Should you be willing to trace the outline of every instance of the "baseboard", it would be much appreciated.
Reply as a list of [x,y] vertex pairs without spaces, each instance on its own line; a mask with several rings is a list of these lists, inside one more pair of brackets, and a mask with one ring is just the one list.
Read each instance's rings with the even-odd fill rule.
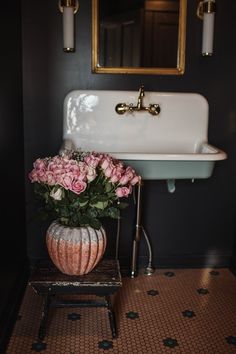
[[[161,255],[157,257],[153,260],[152,265],[155,268],[208,268],[206,267],[213,268],[229,268],[230,264],[231,255],[227,254],[198,255],[190,254],[183,254],[181,255]],[[126,269],[130,267],[131,259],[126,257],[119,257],[120,264],[122,269]],[[140,256],[138,260],[138,267],[142,268],[148,265],[148,256]]]
[[[162,269],[175,268],[229,268],[230,264],[231,255],[227,254],[198,255],[192,254],[181,254],[179,255],[160,255],[155,258],[152,263],[153,269],[157,269],[164,268]],[[119,256],[119,260],[121,272],[122,276],[129,276],[131,271],[131,258]],[[137,265],[138,269],[145,268],[148,264],[149,261],[147,256],[140,256]],[[37,259],[31,259],[31,268],[39,260]]]

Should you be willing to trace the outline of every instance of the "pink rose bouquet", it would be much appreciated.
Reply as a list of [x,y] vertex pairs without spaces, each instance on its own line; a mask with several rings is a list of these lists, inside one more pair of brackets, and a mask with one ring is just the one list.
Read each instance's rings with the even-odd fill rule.
[[61,155],[57,155],[53,157],[39,158],[33,163],[33,169],[29,174],[29,178],[34,185],[34,189],[37,196],[44,201],[46,215],[58,220],[62,225],[75,227],[80,226],[90,226],[96,229],[101,227],[100,218],[105,217],[117,218],[119,214],[119,210],[127,206],[127,203],[120,202],[120,198],[129,196],[132,191],[132,187],[140,181],[140,177],[136,173],[130,166],[125,167],[121,161],[115,159],[108,154],[71,151]]

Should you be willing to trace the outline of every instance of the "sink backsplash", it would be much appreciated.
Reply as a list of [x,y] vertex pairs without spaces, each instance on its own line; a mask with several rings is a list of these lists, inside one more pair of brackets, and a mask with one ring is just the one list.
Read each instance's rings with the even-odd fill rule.
[[208,127],[208,102],[202,95],[194,93],[171,93],[146,92],[143,101],[144,105],[155,104],[160,104],[161,111],[158,116],[153,116],[149,113],[145,111],[136,112],[119,115],[116,113],[115,108],[118,103],[137,104],[138,91],[75,90],[70,92],[65,98],[64,103],[64,118],[63,139],[68,139],[72,141],[75,147],[86,151],[152,153],[154,152],[165,153],[181,153],[182,151],[191,153],[197,152],[201,143],[207,141]]

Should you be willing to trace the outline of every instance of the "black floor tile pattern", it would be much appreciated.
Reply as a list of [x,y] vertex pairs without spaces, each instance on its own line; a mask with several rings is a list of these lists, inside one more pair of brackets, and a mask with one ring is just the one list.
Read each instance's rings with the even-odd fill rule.
[[123,285],[113,298],[118,326],[118,339],[112,339],[106,308],[73,308],[51,309],[48,322],[46,338],[40,343],[37,339],[37,335],[41,313],[42,299],[29,287],[27,288],[6,354],[48,353],[53,354],[96,354],[100,353],[129,354],[170,354],[174,353],[187,354],[231,354],[236,353],[236,277],[227,269],[201,269],[158,270],[151,276],[145,276],[141,270],[139,276],[133,279],[126,277],[122,279]]

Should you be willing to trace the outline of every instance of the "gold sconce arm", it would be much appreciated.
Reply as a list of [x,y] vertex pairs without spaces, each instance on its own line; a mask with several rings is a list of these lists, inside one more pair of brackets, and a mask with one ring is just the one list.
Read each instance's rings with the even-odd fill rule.
[[79,6],[79,4],[78,0],[59,0],[58,5],[60,12],[63,13],[64,6],[65,7],[73,7],[74,9],[74,14],[78,12]]
[[204,13],[212,13],[216,12],[216,4],[214,0],[210,0],[206,1],[200,1],[197,8],[197,15],[202,21]]

